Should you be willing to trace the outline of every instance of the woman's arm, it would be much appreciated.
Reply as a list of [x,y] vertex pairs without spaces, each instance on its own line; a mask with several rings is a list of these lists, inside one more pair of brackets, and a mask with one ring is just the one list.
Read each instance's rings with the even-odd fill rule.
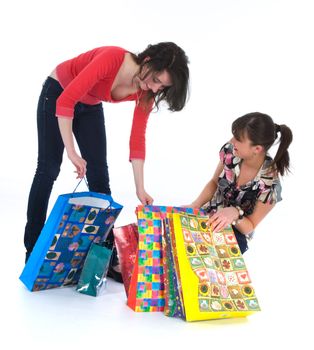
[[[235,226],[240,232],[244,234],[248,234],[254,231],[256,227],[272,209],[275,205],[275,203],[271,204],[267,203],[262,203],[261,201],[257,201],[256,205],[252,214],[238,221]],[[237,220],[239,216],[239,210],[235,207],[227,207],[219,210],[211,217],[209,219],[208,223],[211,227],[214,232],[218,232],[222,230],[227,226],[232,224],[232,222]]]
[[76,169],[77,177],[78,178],[82,178],[85,176],[86,172],[86,166],[87,164],[85,160],[79,156],[75,149],[74,143],[74,139],[72,131],[72,118],[58,116],[58,122],[61,135],[68,157],[74,165]]
[[189,205],[186,207],[198,208],[202,207],[202,206],[210,200],[211,200],[213,196],[216,191],[218,184],[218,180],[219,176],[223,169],[223,164],[220,162],[218,165],[212,178],[206,185],[198,197]]
[[136,189],[136,193],[138,198],[144,206],[145,205],[150,205],[153,203],[153,199],[150,195],[146,193],[144,186],[144,160],[142,159],[131,159],[133,170],[134,178]]
[[252,214],[246,217],[245,217],[241,220],[235,225],[238,230],[242,233],[244,234],[248,234],[254,231],[257,226],[275,206],[275,203],[271,204],[267,203],[264,203],[258,200]]

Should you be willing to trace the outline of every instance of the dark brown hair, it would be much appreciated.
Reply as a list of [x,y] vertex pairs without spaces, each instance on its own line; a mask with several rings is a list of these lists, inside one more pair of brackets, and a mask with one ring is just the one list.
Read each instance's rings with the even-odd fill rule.
[[134,57],[135,61],[140,66],[139,75],[141,74],[144,66],[147,66],[148,70],[143,78],[147,77],[149,73],[157,72],[161,72],[165,70],[169,73],[172,81],[172,85],[161,90],[155,93],[153,91],[149,91],[147,95],[147,100],[154,99],[157,110],[159,104],[162,100],[166,101],[171,111],[178,111],[182,110],[186,103],[188,94],[189,77],[188,58],[183,50],[173,42],[162,42],[157,44],[148,46],[145,50]]
[[287,126],[283,124],[279,125],[275,124],[269,115],[257,112],[253,112],[245,115],[235,120],[232,124],[232,132],[235,138],[241,140],[246,135],[253,145],[260,145],[267,151],[275,142],[279,132],[280,134],[279,146],[273,161],[273,165],[282,176],[289,171],[290,157],[289,158],[288,148],[292,141],[293,137],[291,129]]

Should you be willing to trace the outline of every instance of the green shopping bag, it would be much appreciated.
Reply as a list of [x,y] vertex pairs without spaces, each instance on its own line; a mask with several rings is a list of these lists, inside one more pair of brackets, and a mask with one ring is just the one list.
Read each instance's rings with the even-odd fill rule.
[[97,296],[103,284],[104,279],[107,274],[112,253],[112,250],[107,248],[104,243],[92,243],[85,261],[81,275],[76,289],[78,292],[92,296]]

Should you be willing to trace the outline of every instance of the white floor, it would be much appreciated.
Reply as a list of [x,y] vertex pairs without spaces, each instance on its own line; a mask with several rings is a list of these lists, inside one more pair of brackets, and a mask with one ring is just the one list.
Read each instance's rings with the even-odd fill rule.
[[[308,267],[306,263],[307,257],[303,258],[292,241],[292,231],[288,230],[289,224],[287,220],[271,221],[272,216],[258,231],[264,233],[264,237],[257,235],[245,257],[248,268],[262,308],[261,312],[243,319],[218,320],[189,323],[177,319],[169,318],[160,313],[136,313],[126,306],[126,299],[123,286],[109,279],[101,295],[95,298],[77,293],[73,287],[39,292],[29,292],[18,279],[23,267],[24,252],[20,241],[12,228],[14,211],[2,208],[2,213],[5,220],[2,224],[2,234],[8,238],[1,264],[1,318],[2,322],[0,343],[2,349],[12,348],[19,345],[26,349],[65,349],[69,347],[76,349],[106,348],[108,340],[119,347],[124,345],[129,349],[138,348],[142,346],[149,348],[159,348],[179,344],[183,348],[189,348],[196,345],[200,348],[216,346],[222,349],[262,349],[268,347],[282,349],[286,346],[296,346],[301,349],[311,349],[311,340],[313,305],[312,290],[306,277]],[[271,234],[274,245],[265,253],[265,241],[271,239]],[[289,217],[289,208],[285,207],[285,212],[281,213],[282,207],[278,206],[276,219],[284,213]],[[14,198],[10,204],[11,209],[16,204],[16,210],[22,210]],[[16,226],[21,229],[25,222],[17,222]],[[303,254],[308,251],[306,243],[303,247]]]
[[[1,244],[0,265],[0,346],[1,350],[12,349],[107,349],[116,347],[128,349],[154,348],[163,349],[246,349],[313,349],[313,245],[313,190],[311,175],[311,156],[314,125],[313,92],[313,0],[219,0],[185,0],[133,1],[101,1],[97,0],[55,1],[39,6],[36,0],[2,2],[0,28],[3,34],[1,64],[1,94],[2,99],[0,148],[1,152],[0,191]],[[35,112],[41,84],[57,63],[98,46],[117,45],[138,53],[148,45],[161,41],[175,41],[185,49],[191,61],[191,97],[185,110],[170,116],[164,111],[152,114],[147,131],[146,188],[158,204],[178,205],[191,202],[212,175],[218,161],[218,148],[231,137],[230,126],[232,121],[245,113],[259,111],[271,114],[277,123],[285,123],[293,129],[294,137],[291,152],[292,173],[283,184],[283,200],[258,227],[256,236],[244,257],[263,311],[247,318],[190,323],[165,317],[162,313],[135,313],[127,307],[123,286],[110,280],[102,295],[96,298],[79,294],[72,288],[30,293],[18,279],[24,265],[23,236],[27,196],[36,165],[37,140]],[[136,202],[131,166],[128,161],[128,146],[133,104],[105,104],[108,155],[114,198],[125,206],[121,215],[121,224],[132,222]],[[72,165],[64,169],[51,198],[53,204],[57,194],[70,192],[76,185]]]

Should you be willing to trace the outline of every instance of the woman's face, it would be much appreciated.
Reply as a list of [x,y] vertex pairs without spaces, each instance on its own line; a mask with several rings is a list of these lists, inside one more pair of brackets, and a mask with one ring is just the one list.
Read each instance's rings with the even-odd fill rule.
[[157,92],[162,90],[166,87],[168,87],[172,85],[172,83],[170,75],[168,71],[164,70],[161,72],[152,72],[148,73],[146,77],[147,67],[144,66],[141,76],[145,77],[144,79],[139,78],[139,84],[141,89],[145,91],[151,90],[153,93],[157,93]]
[[238,157],[242,159],[249,159],[256,154],[260,146],[252,145],[252,143],[250,139],[245,135],[240,139],[236,139],[234,136],[231,140],[232,145],[233,143],[234,149],[234,154]]

